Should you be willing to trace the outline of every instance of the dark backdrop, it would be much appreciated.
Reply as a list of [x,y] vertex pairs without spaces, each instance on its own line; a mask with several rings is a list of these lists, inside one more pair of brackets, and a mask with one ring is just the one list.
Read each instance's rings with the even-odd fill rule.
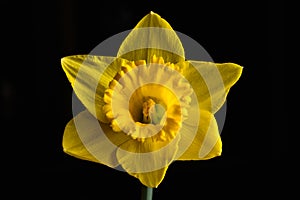
[[[280,94],[284,92],[282,79],[278,82],[277,76],[283,76],[277,70],[282,64],[284,52],[282,46],[283,13],[275,9],[284,7],[282,3],[268,3],[261,1],[182,1],[79,1],[64,0],[60,1],[41,1],[19,4],[4,2],[4,6],[9,5],[16,20],[6,21],[7,15],[2,13],[1,17],[4,23],[12,32],[6,32],[8,36],[26,36],[25,43],[20,50],[21,54],[10,55],[9,63],[16,63],[15,67],[5,67],[1,77],[1,98],[4,103],[1,112],[2,126],[9,129],[13,139],[7,142],[14,156],[4,154],[8,161],[5,165],[16,170],[10,174],[10,185],[16,188],[27,188],[25,192],[32,196],[72,199],[140,199],[140,184],[138,180],[125,173],[94,163],[77,159],[63,153],[61,144],[65,125],[72,117],[72,89],[60,65],[60,59],[64,56],[89,53],[96,45],[113,35],[133,28],[139,20],[151,11],[156,12],[168,21],[174,29],[194,39],[205,48],[215,62],[233,62],[244,66],[243,73],[239,81],[233,87],[228,95],[226,120],[222,133],[223,153],[220,157],[205,161],[196,161],[176,162],[172,164],[159,188],[154,190],[154,199],[202,199],[206,197],[242,197],[250,195],[256,196],[260,192],[267,193],[265,185],[275,183],[282,169],[282,158],[286,158],[286,150],[282,144],[287,144],[287,129],[282,124],[285,118],[278,114],[285,109],[280,106],[284,99]],[[14,74],[13,78],[9,78],[9,73]],[[275,134],[278,130],[282,134]],[[28,69],[31,76],[27,75]]]

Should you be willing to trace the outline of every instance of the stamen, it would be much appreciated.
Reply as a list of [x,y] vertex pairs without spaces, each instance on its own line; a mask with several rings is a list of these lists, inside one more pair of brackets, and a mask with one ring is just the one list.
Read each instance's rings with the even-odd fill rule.
[[155,103],[151,98],[149,99],[143,103],[143,123],[151,123],[151,119],[150,116],[149,111],[155,104]]

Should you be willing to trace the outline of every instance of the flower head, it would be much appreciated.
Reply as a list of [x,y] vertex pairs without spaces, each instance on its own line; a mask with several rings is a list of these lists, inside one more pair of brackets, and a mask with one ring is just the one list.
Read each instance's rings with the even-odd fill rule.
[[62,65],[75,93],[86,109],[74,117],[66,126],[63,138],[63,148],[66,153],[78,158],[103,164],[113,168],[120,167],[131,175],[137,178],[145,185],[149,187],[157,187],[163,179],[169,165],[176,160],[205,160],[221,155],[222,145],[217,123],[214,115],[224,103],[230,88],[234,85],[241,75],[242,67],[233,63],[219,63],[186,60],[183,47],[176,33],[167,22],[158,15],[152,12],[142,19],[126,38],[121,45],[116,57],[85,55],[68,56],[62,59]]

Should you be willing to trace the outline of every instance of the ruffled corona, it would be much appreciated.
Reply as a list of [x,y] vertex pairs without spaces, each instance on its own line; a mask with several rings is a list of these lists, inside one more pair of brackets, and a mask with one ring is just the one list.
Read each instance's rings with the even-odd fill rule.
[[118,132],[122,131],[138,141],[144,142],[146,138],[151,138],[155,141],[165,141],[173,139],[181,127],[182,122],[187,116],[187,108],[191,100],[190,96],[192,91],[188,83],[185,83],[181,75],[179,66],[169,62],[165,63],[163,58],[154,56],[151,58],[151,62],[147,64],[146,61],[142,60],[131,62],[121,67],[121,69],[109,83],[109,88],[105,90],[103,98],[106,104],[103,106],[103,110],[108,120],[113,131]]

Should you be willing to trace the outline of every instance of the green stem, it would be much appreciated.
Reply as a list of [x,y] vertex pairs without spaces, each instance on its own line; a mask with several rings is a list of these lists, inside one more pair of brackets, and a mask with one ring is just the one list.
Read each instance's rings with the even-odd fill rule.
[[147,187],[143,185],[142,184],[141,199],[142,200],[152,200],[153,192],[153,188]]

